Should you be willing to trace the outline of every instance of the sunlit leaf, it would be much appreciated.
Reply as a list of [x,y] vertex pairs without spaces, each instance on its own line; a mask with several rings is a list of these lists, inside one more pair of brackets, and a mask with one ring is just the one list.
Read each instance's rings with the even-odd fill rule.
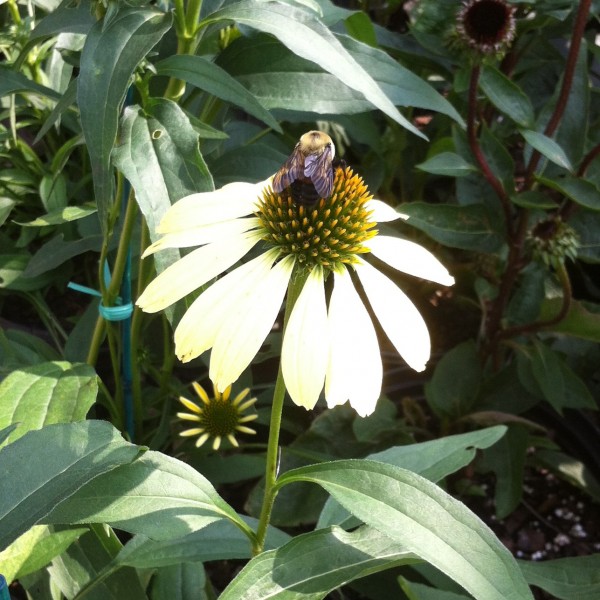
[[391,100],[374,80],[343,47],[331,31],[320,22],[315,14],[295,6],[273,2],[258,3],[247,0],[229,5],[209,15],[201,24],[205,25],[230,20],[273,35],[294,53],[301,57],[316,63],[326,71],[331,73],[351,88],[357,90],[374,106],[394,120],[420,137],[424,137],[395,107]]
[[[507,428],[501,425],[467,433],[448,436],[432,441],[393,447],[370,455],[365,458],[398,466],[418,474],[431,481],[436,482],[466,466],[475,458],[477,451],[493,446],[505,433]],[[332,498],[328,498],[320,516],[316,527],[323,527],[335,524],[349,527],[356,521],[352,516],[352,522],[348,511]]]
[[265,552],[252,559],[222,593],[219,600],[303,599],[316,600],[326,597],[327,593],[348,582],[392,567],[418,560],[416,556],[388,537],[371,528],[363,527],[351,534],[335,527],[300,535],[279,549]]
[[11,424],[19,424],[18,428],[8,440],[13,441],[27,432],[51,424],[83,420],[96,398],[98,386],[96,373],[91,366],[84,364],[73,364],[65,362],[49,362],[13,371],[0,384],[0,427],[5,427]]
[[[124,441],[120,434],[110,423],[99,421],[82,421],[84,422],[51,425],[27,433],[11,444],[0,449],[0,480],[11,483],[0,487],[0,550],[4,548],[32,526],[36,524],[58,505],[86,483],[118,466],[135,460],[143,450]],[[70,521],[68,515],[63,522]]]
[[459,177],[467,175],[476,171],[475,167],[467,162],[458,154],[450,152],[443,152],[434,156],[422,163],[416,165],[416,168],[429,173],[440,175]]
[[256,97],[218,65],[200,56],[186,55],[173,55],[159,62],[156,66],[158,74],[174,77],[187,82],[201,90],[238,106],[251,115],[261,120],[274,130],[281,132],[279,124],[269,112],[257,101]]
[[308,466],[284,473],[278,481],[277,487],[298,481],[307,481],[319,484],[355,516],[400,544],[407,550],[433,565],[462,586],[478,600],[529,600],[533,597],[511,554],[486,525],[463,505],[434,484],[416,474],[392,465],[366,460],[346,460]]
[[208,480],[190,466],[176,459],[157,452],[148,452],[135,462],[95,479],[83,487],[46,517],[46,523],[106,523],[132,533],[139,533],[158,540],[165,540],[186,535],[225,517],[247,531],[248,527],[232,508],[220,497]]
[[82,52],[78,82],[77,100],[80,111],[82,127],[92,165],[95,193],[101,227],[106,231],[109,212],[114,200],[114,182],[110,162],[110,155],[116,140],[119,114],[125,98],[131,75],[139,63],[170,27],[172,18],[171,14],[148,8],[123,8],[107,23],[97,22],[89,32]]

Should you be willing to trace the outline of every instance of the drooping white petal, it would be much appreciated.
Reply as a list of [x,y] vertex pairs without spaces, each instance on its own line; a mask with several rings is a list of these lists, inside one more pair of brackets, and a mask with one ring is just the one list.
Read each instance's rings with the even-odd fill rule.
[[271,179],[255,184],[240,182],[234,182],[214,191],[194,194],[185,197],[175,203],[165,214],[157,228],[157,233],[172,233],[210,224],[238,218],[254,213],[256,200],[269,183]]
[[267,273],[236,291],[237,300],[231,307],[226,320],[218,332],[211,355],[209,376],[219,391],[221,391],[238,379],[256,355],[273,325],[283,301],[287,287],[293,268],[294,260],[293,256],[287,256],[279,262]]
[[167,248],[182,248],[195,246],[199,246],[218,241],[226,237],[235,236],[255,228],[259,225],[259,219],[254,217],[236,219],[220,222],[167,234],[160,239],[149,246],[143,253],[142,259],[160,250]]
[[260,237],[256,232],[249,232],[236,237],[227,238],[215,243],[204,246],[193,251],[167,268],[152,281],[138,299],[136,304],[146,312],[157,312],[172,304],[206,283],[227,269],[243,256],[259,241]]
[[229,318],[234,306],[244,297],[244,290],[253,288],[260,284],[268,274],[278,254],[278,250],[272,250],[264,253],[229,273],[217,281],[200,295],[192,304],[182,318],[175,332],[175,350],[178,357],[182,362],[186,362],[198,356],[213,346],[221,329]]
[[414,242],[394,237],[382,235],[377,235],[366,243],[376,257],[398,270],[421,278],[426,279],[450,286],[454,284],[454,279],[440,261],[428,250]]
[[381,392],[383,370],[379,346],[373,323],[351,280],[349,272],[345,269],[334,274],[334,285],[329,305],[328,320],[331,346],[325,385],[325,395],[328,407],[343,404],[347,399],[357,413],[364,417],[373,412]]
[[396,220],[400,218],[403,219],[408,219],[408,215],[402,214],[387,204],[377,199],[372,199],[366,202],[365,206],[367,210],[372,212],[370,219],[376,222],[388,222]]
[[430,338],[425,322],[416,308],[411,301],[389,278],[367,263],[362,260],[355,268],[375,314],[385,332],[396,349],[410,367],[417,371],[423,371],[430,356]]
[[311,272],[293,308],[284,333],[281,360],[282,371],[287,390],[295,404],[310,409],[314,407],[323,388],[329,352],[323,270],[316,266]]

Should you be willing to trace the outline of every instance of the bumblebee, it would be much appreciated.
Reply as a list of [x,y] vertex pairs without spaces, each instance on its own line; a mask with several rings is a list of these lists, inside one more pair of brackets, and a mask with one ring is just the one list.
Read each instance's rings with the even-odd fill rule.
[[275,175],[272,184],[273,189],[277,194],[289,187],[293,202],[298,205],[312,206],[321,198],[327,198],[332,194],[334,178],[333,160],[335,155],[335,147],[331,137],[321,131],[313,130],[302,135],[291,155]]

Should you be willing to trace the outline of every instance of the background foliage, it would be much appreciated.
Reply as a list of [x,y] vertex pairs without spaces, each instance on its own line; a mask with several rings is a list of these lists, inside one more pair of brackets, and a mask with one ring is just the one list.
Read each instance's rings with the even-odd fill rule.
[[[600,499],[597,415],[600,320],[600,168],[598,2],[563,0],[514,1],[517,35],[507,51],[484,55],[462,43],[455,27],[459,2],[347,2],[276,0],[103,1],[9,0],[0,3],[0,465],[0,572],[32,598],[291,598],[526,599],[534,593],[569,600],[599,597],[599,554],[517,562],[492,531],[465,505],[478,494],[493,496],[494,518],[507,519],[524,503],[524,478],[534,471],[554,474],[592,503]],[[171,329],[185,306],[151,316],[127,309],[152,278],[180,256],[174,249],[140,261],[166,208],[182,197],[233,182],[262,180],[278,170],[301,133],[314,127],[328,131],[345,160],[363,176],[375,194],[410,217],[388,228],[435,251],[458,281],[452,291],[396,274],[431,326],[435,355],[425,376],[411,374],[380,340],[386,360],[385,392],[374,415],[362,420],[346,407],[309,413],[289,403],[284,411],[280,480],[265,552],[250,556],[261,500],[269,408],[281,337],[275,332],[238,385],[258,395],[258,438],[218,453],[179,440],[174,399],[207,373],[204,356],[184,366],[174,360]]]

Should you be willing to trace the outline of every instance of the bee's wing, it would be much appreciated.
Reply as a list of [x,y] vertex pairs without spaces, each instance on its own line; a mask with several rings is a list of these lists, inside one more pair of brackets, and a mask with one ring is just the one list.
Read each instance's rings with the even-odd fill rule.
[[278,193],[282,191],[290,185],[302,175],[303,166],[304,162],[304,158],[300,150],[300,145],[297,144],[289,158],[273,177],[272,187],[274,192]]
[[320,197],[327,198],[331,195],[333,188],[334,176],[332,164],[334,153],[332,145],[328,144],[321,154],[312,154],[306,157],[304,164],[304,175],[310,178]]

